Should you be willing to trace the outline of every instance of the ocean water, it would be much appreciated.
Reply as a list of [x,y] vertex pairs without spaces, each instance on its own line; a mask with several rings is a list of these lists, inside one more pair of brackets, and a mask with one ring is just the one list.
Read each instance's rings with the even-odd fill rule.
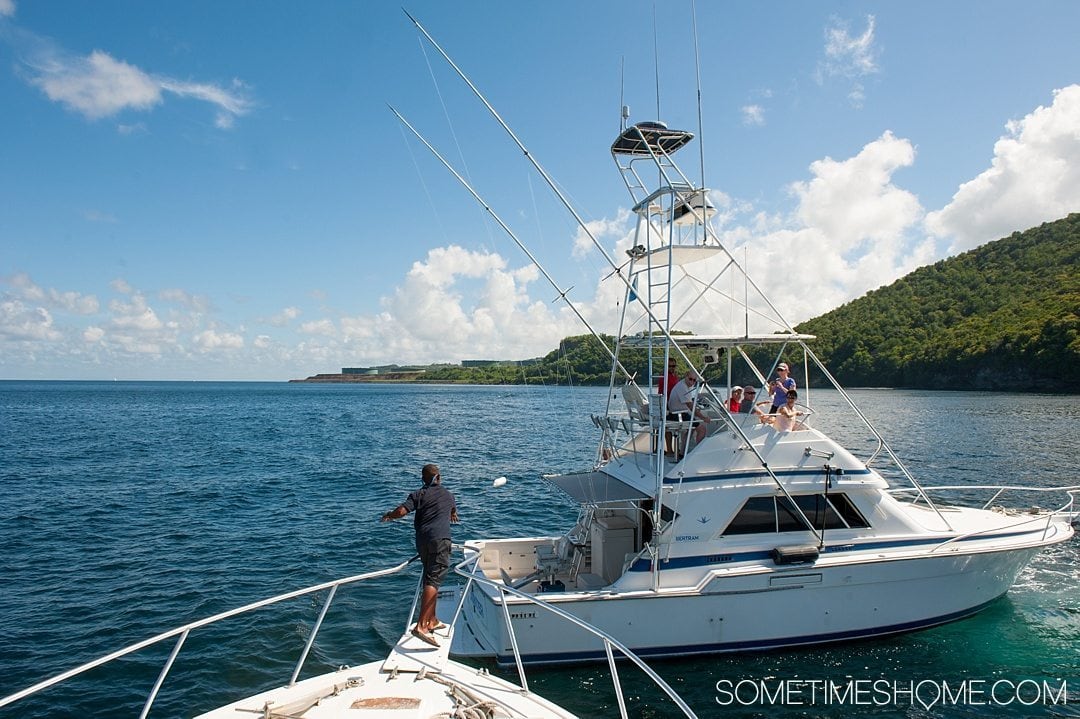
[[[537,475],[586,467],[593,457],[595,433],[587,415],[603,409],[604,388],[228,383],[0,382],[0,696],[170,628],[278,593],[395,564],[411,556],[411,523],[380,524],[377,519],[417,486],[421,464],[435,460],[458,501],[462,518],[455,539],[557,533],[573,523],[576,507]],[[1080,717],[1080,539],[1039,554],[1009,594],[973,618],[921,632],[884,639],[800,650],[653,663],[701,716]],[[1079,407],[1075,397],[855,389],[852,394],[918,479],[928,484],[1080,484]],[[185,717],[286,681],[319,610],[319,600],[306,597],[192,632],[150,716]],[[340,590],[301,676],[382,658],[404,625],[418,574],[415,568],[401,575]],[[170,640],[1,710],[0,717],[136,716],[173,644]],[[604,666],[531,670],[529,686],[585,716],[617,712]],[[849,414],[836,392],[814,390],[815,421],[865,457],[876,444],[868,432],[848,426]],[[672,717],[674,710],[628,666],[620,670],[632,717]],[[887,681],[871,694],[810,698],[813,687],[867,687],[870,681]],[[957,701],[941,697],[941,684],[966,693]],[[994,681],[1005,682],[996,700],[985,696]],[[490,485],[498,475],[510,479],[500,490]]]

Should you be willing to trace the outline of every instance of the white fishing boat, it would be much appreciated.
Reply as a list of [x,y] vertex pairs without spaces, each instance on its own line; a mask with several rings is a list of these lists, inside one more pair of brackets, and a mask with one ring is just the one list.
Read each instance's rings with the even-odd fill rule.
[[[585,632],[559,630],[517,595],[504,599],[492,580],[533,595],[610,633],[642,656],[677,656],[730,651],[770,649],[879,636],[929,627],[972,615],[1006,592],[1035,553],[1072,537],[1078,486],[1052,488],[1009,486],[922,486],[811,349],[814,337],[796,332],[714,231],[709,190],[682,171],[673,158],[695,135],[654,121],[630,124],[624,107],[622,128],[610,151],[630,196],[638,228],[625,260],[616,263],[593,237],[593,242],[612,268],[608,281],[624,285],[620,327],[613,345],[603,341],[611,356],[611,382],[605,408],[590,417],[564,419],[594,423],[597,433],[595,464],[576,474],[544,477],[581,505],[575,524],[559,536],[474,540],[466,543],[464,621],[453,642],[452,654],[510,662],[518,652],[526,662],[561,663],[602,658]],[[814,414],[813,391],[804,391],[788,411],[776,411],[767,400],[757,413],[729,412],[727,402],[735,386],[750,385],[764,401],[781,362],[799,368],[798,387],[830,385],[846,406],[827,417]],[[673,412],[656,381],[670,359],[709,381],[692,393],[692,404],[682,416]],[[424,28],[420,29],[492,113],[592,239],[592,233],[528,149]],[[818,427],[861,422],[877,444],[861,455],[842,446]],[[519,239],[457,171],[453,173],[520,246]],[[567,295],[540,266],[564,300]]]
[[[435,632],[439,646],[434,647],[413,636],[409,629],[418,605],[419,582],[405,630],[385,659],[300,679],[302,671],[338,588],[402,572],[413,559],[391,568],[349,577],[282,594],[173,629],[90,662],[0,699],[0,707],[10,705],[94,669],[172,639],[176,641],[138,716],[148,717],[164,682],[191,632],[271,605],[304,596],[323,594],[325,598],[287,682],[199,714],[198,719],[232,719],[239,716],[256,716],[268,719],[307,719],[401,717],[457,717],[461,719],[571,719],[575,713],[529,690],[523,662],[511,660],[518,668],[518,684],[507,681],[486,670],[450,660],[448,652],[460,614],[460,605],[446,627]],[[664,712],[694,718],[694,712],[656,673],[618,641],[531,595],[471,576],[472,583],[523,601],[532,614],[557,616],[565,625],[591,634],[600,652],[608,658],[618,715],[624,719],[629,715],[615,660],[630,660],[661,688],[675,708],[665,705]],[[86,708],[66,703],[52,708],[51,715],[62,716],[81,714]],[[173,709],[172,714],[193,715],[191,707]]]

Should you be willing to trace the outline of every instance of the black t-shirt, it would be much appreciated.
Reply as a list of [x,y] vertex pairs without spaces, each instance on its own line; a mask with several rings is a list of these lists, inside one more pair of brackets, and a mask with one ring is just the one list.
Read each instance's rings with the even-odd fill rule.
[[414,520],[417,547],[432,540],[451,539],[450,516],[456,505],[453,495],[440,484],[434,484],[411,493],[402,505],[408,512],[415,512]]

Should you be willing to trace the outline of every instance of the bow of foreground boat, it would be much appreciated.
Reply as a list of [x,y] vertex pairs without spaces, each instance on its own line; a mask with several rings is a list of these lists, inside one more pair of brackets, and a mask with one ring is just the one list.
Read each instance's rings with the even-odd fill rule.
[[[197,715],[202,719],[236,717],[239,713],[279,719],[354,717],[357,710],[367,710],[366,716],[449,716],[467,719],[530,717],[541,719],[563,719],[576,714],[530,690],[521,657],[515,653],[518,684],[496,677],[483,668],[470,667],[447,658],[456,625],[462,614],[459,602],[451,621],[433,632],[433,643],[426,642],[412,630],[423,580],[419,581],[402,635],[385,659],[305,678],[299,678],[339,588],[403,572],[417,557],[392,567],[339,579],[271,597],[182,626],[104,656],[0,699],[0,707],[10,705],[107,664],[175,638],[175,644],[145,701],[140,717],[147,717],[191,632],[292,599],[325,593],[325,599],[303,645],[291,676],[285,683]],[[537,614],[550,614],[555,620],[567,622],[589,633],[607,657],[619,715],[626,718],[626,704],[615,661],[617,656],[639,667],[687,718],[696,715],[667,683],[617,640],[539,599],[483,578],[469,577],[471,583],[530,603]]]

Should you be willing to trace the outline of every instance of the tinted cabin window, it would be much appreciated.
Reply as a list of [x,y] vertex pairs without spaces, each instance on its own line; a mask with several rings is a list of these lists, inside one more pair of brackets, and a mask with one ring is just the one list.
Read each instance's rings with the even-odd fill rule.
[[[815,529],[820,529],[823,525],[827,529],[841,529],[846,528],[846,524],[832,505],[832,496],[827,502],[824,495],[802,495],[795,497],[796,503]],[[781,531],[796,531],[804,524],[796,518],[796,524],[789,529],[781,528]],[[789,505],[787,498],[783,497],[778,499],[782,505]]]
[[762,533],[776,531],[775,503],[772,496],[765,497],[753,497],[748,499],[724,532],[725,535]]
[[[793,508],[790,501],[785,497],[776,497],[778,521],[778,527],[777,531],[782,532],[798,531],[807,529],[806,523],[801,519]],[[814,521],[813,511],[808,511],[806,500],[814,497],[795,497],[798,505],[809,520]],[[812,524],[816,527],[821,525]]]
[[869,524],[845,494],[830,494],[828,497],[830,502],[835,509],[843,518],[849,527],[854,528],[862,528],[869,527]]
[[[766,496],[749,498],[724,532],[724,535],[805,531],[809,529],[787,497]],[[826,530],[869,527],[868,523],[844,494],[830,493],[827,498],[824,494],[794,496],[795,503],[816,530],[824,526]]]

